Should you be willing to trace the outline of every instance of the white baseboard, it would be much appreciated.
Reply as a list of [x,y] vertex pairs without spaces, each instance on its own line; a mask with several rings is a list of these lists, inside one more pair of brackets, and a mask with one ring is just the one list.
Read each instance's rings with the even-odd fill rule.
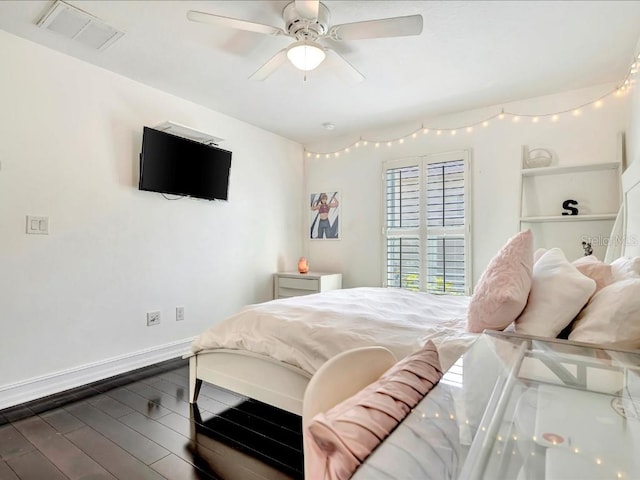
[[153,364],[179,357],[188,352],[193,338],[189,338],[167,344],[100,361],[11,384],[0,386],[0,409],[3,409],[97,381]]

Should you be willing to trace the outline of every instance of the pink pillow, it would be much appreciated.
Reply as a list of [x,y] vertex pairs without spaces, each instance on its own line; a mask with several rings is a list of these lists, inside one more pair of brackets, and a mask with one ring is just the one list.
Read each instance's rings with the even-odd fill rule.
[[314,465],[325,465],[324,470],[308,472],[308,480],[337,480],[348,479],[369,454],[375,449],[405,417],[418,402],[427,394],[442,377],[442,373],[437,350],[432,341],[428,341],[422,349],[412,354],[395,364],[376,381],[353,396],[345,400],[326,412],[317,414],[311,421],[307,429],[310,440],[309,454],[316,456],[310,463]]
[[474,292],[468,308],[467,327],[469,332],[480,333],[485,329],[502,330],[508,326],[518,317],[525,307],[531,286],[532,278],[533,250],[533,236],[530,229],[517,234],[509,240],[491,261],[483,273]]
[[594,294],[614,281],[612,270],[612,266],[603,262],[598,260],[596,256],[592,255],[579,258],[572,263],[582,274],[590,278],[596,282],[596,289]]

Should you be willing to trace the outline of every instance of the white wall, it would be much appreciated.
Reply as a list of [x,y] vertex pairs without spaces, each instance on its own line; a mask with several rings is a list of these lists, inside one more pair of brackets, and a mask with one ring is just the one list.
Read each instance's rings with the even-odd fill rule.
[[627,163],[629,164],[639,159],[640,157],[640,90],[637,84],[630,90],[630,104],[629,123],[627,129]]
[[[301,146],[271,133],[0,31],[1,86],[0,149],[0,393],[4,386],[190,338],[246,304],[272,299],[272,273],[292,267],[302,253],[301,231],[303,162]],[[187,198],[167,201],[160,194],[137,191],[138,163],[143,125],[154,126],[168,119],[227,139],[220,146],[233,152],[228,204]],[[25,234],[25,215],[49,216],[51,233],[47,236]],[[146,327],[146,311],[162,311],[162,324]],[[186,321],[175,322],[175,306],[185,306]]]
[[[382,248],[381,183],[382,161],[389,159],[445,152],[460,149],[472,149],[472,215],[473,237],[472,247],[474,284],[496,251],[518,230],[519,188],[522,145],[551,148],[557,154],[559,163],[565,165],[616,161],[616,133],[624,130],[629,98],[608,96],[601,108],[585,107],[581,115],[563,114],[557,123],[543,117],[537,124],[523,117],[517,123],[509,116],[502,120],[493,120],[487,128],[477,127],[471,133],[461,130],[454,136],[447,134],[436,136],[432,128],[431,132],[389,147],[385,143],[376,149],[372,142],[337,157],[325,158],[305,157],[306,194],[327,189],[341,191],[341,240],[306,240],[305,250],[314,271],[342,271],[344,286],[380,286],[382,281]],[[424,120],[426,126],[449,128],[470,124],[500,112],[503,106],[507,112],[539,114],[566,110],[594,99],[613,89],[614,84],[595,87],[437,118]],[[420,127],[420,121],[401,127],[374,132],[362,132],[362,138],[382,140],[397,138]],[[312,152],[325,152],[340,149],[358,139],[348,138],[307,147]]]

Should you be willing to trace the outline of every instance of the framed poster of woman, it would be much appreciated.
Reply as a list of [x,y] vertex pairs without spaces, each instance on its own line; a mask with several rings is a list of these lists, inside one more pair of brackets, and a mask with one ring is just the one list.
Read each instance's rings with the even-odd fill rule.
[[310,239],[340,239],[339,221],[340,195],[338,191],[324,191],[326,192],[311,193],[310,198],[310,226],[309,231]]

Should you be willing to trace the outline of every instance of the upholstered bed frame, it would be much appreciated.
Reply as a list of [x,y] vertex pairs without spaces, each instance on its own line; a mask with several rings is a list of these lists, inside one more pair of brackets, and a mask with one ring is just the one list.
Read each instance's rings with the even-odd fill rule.
[[640,159],[638,159],[629,165],[622,175],[622,181],[623,195],[621,211],[622,213],[622,221],[619,230],[620,237],[617,239],[621,244],[620,254],[631,257],[640,256]]

